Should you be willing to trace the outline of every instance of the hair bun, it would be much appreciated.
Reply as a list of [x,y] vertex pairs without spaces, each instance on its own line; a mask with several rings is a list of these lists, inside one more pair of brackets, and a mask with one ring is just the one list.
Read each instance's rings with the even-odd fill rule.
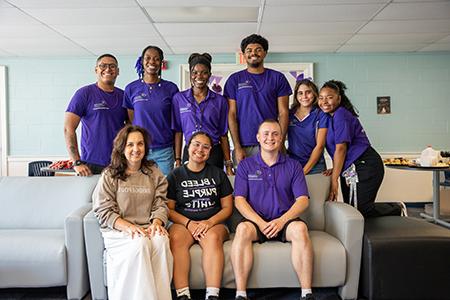
[[341,91],[345,91],[347,88],[345,84],[341,81],[333,79],[328,82],[330,82],[337,86]]
[[208,60],[211,64],[212,60],[212,56],[208,53],[204,52],[206,53],[201,54],[201,56]]
[[189,56],[188,61],[189,65],[191,63],[193,59],[197,58],[197,57],[202,55],[199,53],[193,53]]

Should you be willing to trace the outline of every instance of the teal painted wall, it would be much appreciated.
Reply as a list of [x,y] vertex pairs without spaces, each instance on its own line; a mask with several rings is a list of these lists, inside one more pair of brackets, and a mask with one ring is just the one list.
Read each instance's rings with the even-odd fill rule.
[[[349,97],[360,112],[360,118],[375,148],[382,152],[419,152],[429,144],[438,149],[450,149],[450,52],[415,54],[406,53],[384,54],[270,54],[266,59],[266,63],[313,62],[315,79],[319,85],[330,79],[339,79],[347,84]],[[66,155],[63,133],[63,118],[66,107],[75,90],[84,85],[95,82],[94,66],[96,57],[76,57],[72,58],[0,58],[0,65],[7,66],[8,87],[7,105],[9,144],[8,154],[15,156],[23,155],[38,156]],[[136,57],[118,57],[120,65],[120,74],[117,81],[117,86],[124,88],[127,83],[137,78],[133,68]],[[186,62],[187,55],[166,56],[170,68],[163,73],[163,78],[179,83],[179,65]],[[391,115],[376,115],[376,96],[391,96]],[[235,54],[213,55],[214,63],[235,63]]]

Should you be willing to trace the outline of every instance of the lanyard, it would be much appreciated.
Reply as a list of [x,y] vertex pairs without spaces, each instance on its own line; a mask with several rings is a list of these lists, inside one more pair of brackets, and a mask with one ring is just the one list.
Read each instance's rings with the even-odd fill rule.
[[354,164],[351,164],[342,174],[346,181],[346,184],[350,187],[349,203],[352,204],[352,199],[353,201],[353,206],[358,209],[357,202],[357,183],[359,182],[358,175],[356,171],[356,168]]

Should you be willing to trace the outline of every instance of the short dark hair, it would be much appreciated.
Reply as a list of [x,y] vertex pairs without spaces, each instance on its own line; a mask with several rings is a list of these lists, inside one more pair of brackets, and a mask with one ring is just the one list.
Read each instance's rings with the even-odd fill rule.
[[242,53],[244,53],[246,48],[249,44],[257,44],[261,45],[265,52],[267,52],[269,47],[269,45],[268,40],[261,36],[262,35],[254,34],[253,34],[248,36],[241,41],[241,49]]
[[115,60],[117,65],[118,65],[118,61],[116,57],[114,55],[107,53],[105,54],[103,54],[98,57],[96,61],[97,64],[102,58],[109,57]]
[[280,128],[281,130],[281,126],[280,124],[277,120],[273,119],[269,119],[271,118],[267,119],[266,118],[263,122],[262,121],[258,127],[258,131],[257,131],[258,133],[262,125],[266,123],[273,124],[277,124]]

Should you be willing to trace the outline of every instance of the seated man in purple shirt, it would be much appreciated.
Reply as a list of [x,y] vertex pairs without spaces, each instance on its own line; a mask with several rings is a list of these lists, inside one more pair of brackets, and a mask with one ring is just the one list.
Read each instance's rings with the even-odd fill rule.
[[259,153],[242,161],[238,167],[235,180],[235,206],[245,219],[237,227],[235,237],[232,244],[231,259],[236,280],[236,300],[247,300],[246,288],[247,282],[253,263],[253,255],[252,242],[262,243],[271,240],[292,243],[292,263],[302,288],[302,299],[314,300],[311,289],[313,264],[313,257],[312,244],[309,236],[307,226],[298,216],[307,209],[309,202],[309,197],[306,183],[302,168],[299,162],[284,155],[280,151],[283,138],[280,124],[274,120],[266,120],[259,126],[257,137],[260,147]]
[[[110,54],[103,54],[97,59],[96,63],[95,72],[97,76],[97,82],[83,87],[76,91],[69,104],[65,114],[64,127],[64,134],[69,156],[73,163],[75,172],[82,176],[88,176],[94,174],[100,174],[104,167],[109,166],[113,144],[113,140],[128,119],[126,110],[122,107],[123,91],[115,86],[115,81],[119,73],[118,63],[116,58]],[[82,125],[81,140],[80,142],[81,156],[78,146],[76,130],[81,121]]]

